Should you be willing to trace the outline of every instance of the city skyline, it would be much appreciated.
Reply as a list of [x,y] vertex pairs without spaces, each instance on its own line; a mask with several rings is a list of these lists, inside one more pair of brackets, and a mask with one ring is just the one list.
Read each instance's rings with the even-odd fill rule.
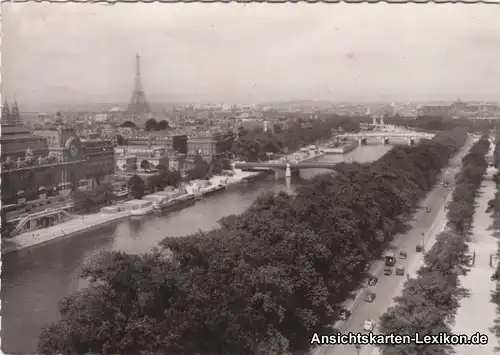
[[376,4],[122,4],[108,6],[81,4],[26,4],[2,4],[3,19],[2,96],[17,100],[23,105],[105,103],[126,104],[132,94],[136,53],[141,54],[143,87],[149,102],[203,102],[256,103],[297,100],[354,101],[453,101],[459,98],[472,101],[498,101],[497,92],[494,88],[500,80],[500,70],[494,63],[500,61],[498,15],[487,5],[460,5],[410,4],[400,5]]

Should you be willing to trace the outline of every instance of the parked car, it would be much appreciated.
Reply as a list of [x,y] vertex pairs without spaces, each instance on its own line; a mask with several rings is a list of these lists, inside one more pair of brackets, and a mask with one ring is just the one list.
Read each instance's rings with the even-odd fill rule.
[[375,276],[370,276],[369,280],[368,281],[368,286],[375,286],[377,284],[378,280],[379,279]]
[[369,291],[366,295],[364,301],[367,302],[374,302],[372,301],[376,298],[376,294],[373,292]]
[[400,251],[399,256],[400,259],[406,259],[407,257],[407,253],[404,251]]
[[392,274],[392,268],[388,267],[385,267],[384,270],[384,275],[389,276]]
[[351,316],[351,312],[348,310],[345,309],[341,311],[339,316],[340,318],[340,320],[346,320]]
[[374,327],[375,329],[376,322],[370,319],[369,320],[365,320],[364,325],[363,327],[365,331],[373,331]]
[[403,276],[405,273],[405,268],[403,267],[397,267],[396,270],[396,275],[401,276]]

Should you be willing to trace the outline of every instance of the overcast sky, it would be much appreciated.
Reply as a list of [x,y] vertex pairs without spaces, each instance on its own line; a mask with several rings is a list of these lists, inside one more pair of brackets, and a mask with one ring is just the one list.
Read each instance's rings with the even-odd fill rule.
[[136,51],[140,53],[142,65],[142,83],[148,100],[154,102],[192,101],[201,102],[255,103],[268,101],[301,99],[324,100],[455,100],[500,100],[500,8],[495,5],[469,5],[309,4],[119,4],[111,6],[83,4],[7,4],[2,5],[3,34],[2,45],[2,94],[27,104],[104,102],[120,104],[127,103],[131,95],[134,76]]

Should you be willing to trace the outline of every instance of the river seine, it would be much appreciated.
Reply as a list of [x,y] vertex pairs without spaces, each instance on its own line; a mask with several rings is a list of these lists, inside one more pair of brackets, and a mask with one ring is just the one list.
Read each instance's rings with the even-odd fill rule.
[[[8,254],[2,258],[2,351],[7,354],[36,352],[37,339],[43,325],[58,319],[58,302],[70,293],[86,286],[86,281],[77,278],[78,269],[85,260],[104,250],[118,250],[133,253],[145,252],[157,245],[159,241],[168,236],[181,236],[201,230],[207,230],[216,227],[219,219],[227,215],[242,213],[262,192],[292,189],[301,182],[293,180],[289,185],[283,180],[276,181],[271,177],[267,180],[254,182],[246,186],[231,186],[225,191],[198,202],[194,206],[162,216],[148,216],[137,219],[124,220],[108,226],[86,233],[38,247]],[[327,155],[318,160],[338,162],[348,159],[359,162],[366,162],[378,159],[392,148],[388,145],[381,145],[375,142],[359,147],[345,155]],[[329,171],[322,169],[310,169],[301,175],[306,178]]]

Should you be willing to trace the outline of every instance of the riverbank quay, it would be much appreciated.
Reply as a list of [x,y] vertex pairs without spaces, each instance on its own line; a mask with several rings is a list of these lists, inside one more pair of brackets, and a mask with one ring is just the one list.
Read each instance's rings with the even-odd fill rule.
[[[130,217],[129,211],[123,211],[114,213],[105,213],[101,212],[93,214],[78,216],[68,221],[46,228],[20,234],[2,242],[2,255],[37,246],[63,238],[73,237],[77,235],[88,231],[92,229],[101,227],[121,220]],[[235,185],[243,182],[247,179],[256,179],[262,176],[263,172],[252,172],[242,171],[238,169],[233,176],[228,177],[224,176],[213,176],[210,180],[212,186],[224,185],[225,186]],[[209,194],[204,197],[209,198],[213,194]]]
[[297,163],[301,163],[316,159],[320,158],[326,155],[324,152],[320,152],[313,155],[307,156],[303,158],[299,158],[297,161]]
[[101,212],[94,214],[78,216],[68,221],[46,228],[20,234],[3,242],[2,245],[2,255],[28,248],[42,245],[48,242],[54,241],[61,238],[71,237],[84,232],[121,220],[130,216],[129,211],[123,211],[112,214]]

